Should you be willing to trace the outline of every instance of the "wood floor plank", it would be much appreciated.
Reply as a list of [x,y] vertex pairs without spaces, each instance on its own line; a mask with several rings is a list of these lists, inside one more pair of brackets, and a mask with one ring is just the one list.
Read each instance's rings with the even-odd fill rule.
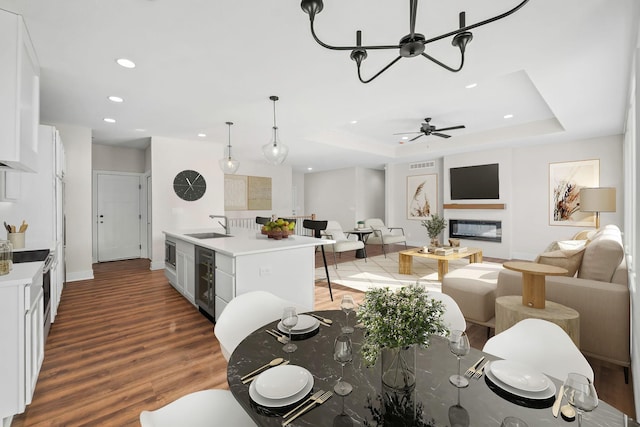
[[[12,427],[43,426],[139,426],[139,414],[142,410],[158,408],[190,392],[210,388],[228,388],[226,380],[226,363],[213,332],[213,325],[170,286],[162,271],[149,271],[149,260],[128,260],[94,265],[94,279],[66,284],[56,321],[52,326],[45,348],[45,358],[32,403],[24,413],[14,418]],[[601,399],[629,414],[634,415],[631,385],[624,385],[621,368],[590,360],[596,372],[597,388]],[[332,283],[334,301],[330,300],[327,282],[318,282],[315,288],[316,310],[338,309],[342,295],[350,294],[360,303],[364,293]],[[468,331],[472,345],[481,349],[486,341],[486,328],[471,326]],[[373,246],[368,248],[369,256],[381,255],[383,251]],[[337,261],[341,263],[355,258],[345,252]],[[328,257],[329,268],[333,268],[333,258]],[[318,255],[316,262],[319,267],[323,259]],[[400,245],[394,250],[405,249]]]

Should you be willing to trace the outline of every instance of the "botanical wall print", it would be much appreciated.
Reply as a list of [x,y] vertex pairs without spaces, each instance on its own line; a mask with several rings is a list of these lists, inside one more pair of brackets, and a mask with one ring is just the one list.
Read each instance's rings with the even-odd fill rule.
[[427,175],[407,176],[407,219],[422,219],[430,217],[432,213],[438,213],[437,194],[437,174],[431,174]]
[[595,226],[595,217],[593,213],[584,213],[579,210],[580,203],[579,196],[580,189],[584,187],[597,187],[599,183],[599,160],[591,160],[557,163],[550,163],[549,168],[549,184],[550,198],[549,207],[550,225],[585,226]]

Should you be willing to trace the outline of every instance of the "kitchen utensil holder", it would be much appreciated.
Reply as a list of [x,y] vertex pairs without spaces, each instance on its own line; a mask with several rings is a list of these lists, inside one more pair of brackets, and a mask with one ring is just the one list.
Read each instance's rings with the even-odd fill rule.
[[8,240],[12,245],[14,250],[15,249],[21,249],[25,247],[25,233],[24,232],[20,233],[9,233],[7,234]]

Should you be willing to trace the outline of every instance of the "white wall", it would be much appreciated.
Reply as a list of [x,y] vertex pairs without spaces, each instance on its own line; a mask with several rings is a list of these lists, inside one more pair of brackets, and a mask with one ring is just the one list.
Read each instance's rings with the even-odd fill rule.
[[302,216],[306,215],[305,210],[305,199],[304,195],[305,179],[305,174],[298,172],[292,172],[292,211],[295,215]]
[[[208,216],[212,214],[224,214],[224,187],[223,174],[218,165],[217,159],[223,157],[223,144],[201,141],[182,140],[158,137],[153,137],[151,141],[152,205],[152,258],[151,269],[159,269],[164,268],[164,243],[165,237],[162,230],[183,230],[214,227],[218,225]],[[202,174],[206,181],[207,187],[205,194],[201,199],[191,202],[180,199],[173,190],[173,181],[176,174],[185,169],[195,170]]]
[[95,170],[120,172],[139,173],[143,173],[146,171],[145,166],[145,150],[139,149],[113,146],[97,144],[93,144],[92,149],[92,169]]
[[[467,246],[482,247],[484,256],[508,259],[533,259],[554,240],[568,239],[583,227],[549,226],[549,163],[594,159],[600,159],[600,186],[612,186],[618,189],[617,209],[615,213],[601,213],[601,224],[616,224],[623,230],[623,183],[622,136],[618,135],[570,142],[471,152],[446,157],[431,170],[420,170],[423,174],[437,173],[439,177],[438,211],[442,212],[442,203],[451,203],[449,190],[448,169],[454,167],[493,163],[499,163],[500,200],[472,201],[482,203],[506,203],[506,210],[446,210],[443,215],[448,219],[482,219],[502,221],[503,241],[499,243],[470,240],[464,242]],[[387,225],[404,226],[409,245],[422,245],[427,239],[426,232],[419,221],[406,220],[406,176],[419,174],[408,169],[408,164],[387,165]],[[444,231],[446,240],[448,229]]]
[[93,278],[92,261],[92,211],[91,207],[92,195],[92,169],[91,154],[92,150],[91,135],[91,129],[64,125],[55,125],[58,129],[65,148],[66,158],[65,191],[66,237],[66,282]]
[[384,171],[375,170],[358,167],[304,174],[304,187],[305,201],[304,210],[307,215],[315,213],[319,220],[337,220],[345,230],[354,228],[358,220],[363,220],[369,217],[383,217],[384,209]]
[[257,216],[271,217],[273,215],[281,217],[291,216],[293,213],[293,208],[292,201],[293,197],[292,190],[292,170],[290,166],[285,164],[275,166],[265,162],[253,162],[241,160],[239,168],[235,175],[255,176],[262,177],[271,177],[272,181],[272,210],[257,210],[225,211],[226,216],[236,218],[253,218]]

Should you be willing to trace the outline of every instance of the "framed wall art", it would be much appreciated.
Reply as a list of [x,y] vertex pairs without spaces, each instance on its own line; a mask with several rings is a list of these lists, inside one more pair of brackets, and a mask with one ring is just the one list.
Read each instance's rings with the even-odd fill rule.
[[579,193],[582,187],[599,187],[599,160],[590,160],[556,163],[549,163],[549,225],[582,226],[595,226],[595,215],[591,213],[581,212]]
[[262,177],[224,174],[224,198],[226,211],[255,210],[272,210],[272,179],[269,177]]
[[437,174],[422,175],[407,176],[407,218],[412,219],[421,220],[429,218],[433,213],[437,213],[438,209],[437,198]]

